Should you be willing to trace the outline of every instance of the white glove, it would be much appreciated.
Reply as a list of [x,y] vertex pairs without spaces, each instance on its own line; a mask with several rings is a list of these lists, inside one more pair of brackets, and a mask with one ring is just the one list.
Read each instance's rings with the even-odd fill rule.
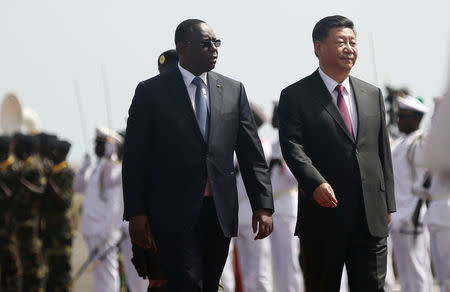
[[416,183],[412,186],[411,190],[413,194],[421,199],[428,199],[430,196],[428,189],[424,188],[421,183]]
[[80,170],[80,172],[85,172],[87,169],[91,164],[91,159],[89,154],[87,152],[84,156],[82,164]]

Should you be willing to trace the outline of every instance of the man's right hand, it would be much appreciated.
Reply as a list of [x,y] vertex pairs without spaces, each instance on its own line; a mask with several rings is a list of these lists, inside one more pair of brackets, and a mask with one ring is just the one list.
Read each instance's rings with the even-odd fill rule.
[[148,219],[146,215],[137,215],[129,219],[129,232],[132,242],[137,245],[144,248],[152,248],[154,242],[151,235],[150,226]]
[[323,183],[317,187],[314,191],[313,194],[313,198],[320,206],[330,208],[335,208],[337,205],[337,200],[335,196],[334,192],[331,186],[327,183]]
[[88,167],[89,167],[91,163],[91,159],[89,154],[87,152],[84,156],[82,164],[80,168],[81,173],[82,172],[86,171]]

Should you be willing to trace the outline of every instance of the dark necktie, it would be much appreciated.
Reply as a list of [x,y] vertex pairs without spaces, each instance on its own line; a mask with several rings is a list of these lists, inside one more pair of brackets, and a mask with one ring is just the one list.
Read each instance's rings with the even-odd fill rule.
[[192,82],[196,86],[195,99],[195,109],[197,121],[201,132],[203,136],[205,141],[207,141],[209,128],[208,121],[208,109],[207,104],[206,97],[203,91],[203,88],[207,88],[203,81],[200,77],[195,77]]
[[347,126],[347,127],[353,138],[355,138],[352,126],[352,124],[349,112],[346,104],[344,98],[344,86],[340,84],[338,84],[335,89],[337,90],[338,94],[337,101],[337,105],[340,112]]

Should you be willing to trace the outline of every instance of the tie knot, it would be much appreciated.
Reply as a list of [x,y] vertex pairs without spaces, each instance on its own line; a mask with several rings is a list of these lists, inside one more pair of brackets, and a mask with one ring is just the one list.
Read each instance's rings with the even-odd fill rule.
[[198,87],[200,86],[201,88],[204,84],[203,80],[199,77],[198,76],[196,77],[192,80],[192,83]]
[[339,92],[337,93],[343,96],[344,94],[344,88],[345,88],[342,84],[338,84],[335,89]]

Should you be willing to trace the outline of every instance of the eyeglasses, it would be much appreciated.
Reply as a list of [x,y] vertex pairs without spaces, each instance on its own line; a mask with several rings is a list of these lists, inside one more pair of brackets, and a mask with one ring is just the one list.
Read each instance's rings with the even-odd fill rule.
[[209,40],[199,41],[189,41],[186,43],[197,43],[203,48],[208,48],[208,49],[212,48],[212,44],[213,45],[217,48],[220,47],[221,43],[221,40],[217,39],[213,40]]

